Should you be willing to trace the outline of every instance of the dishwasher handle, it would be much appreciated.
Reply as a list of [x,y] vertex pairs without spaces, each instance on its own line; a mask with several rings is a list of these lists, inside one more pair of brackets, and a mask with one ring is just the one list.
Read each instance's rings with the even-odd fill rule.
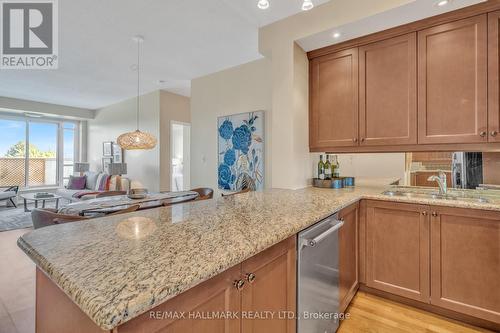
[[302,246],[310,247],[314,247],[320,242],[326,238],[326,237],[340,229],[344,224],[344,221],[340,220],[335,220],[333,221],[337,223],[329,229],[312,239],[304,239],[302,242]]

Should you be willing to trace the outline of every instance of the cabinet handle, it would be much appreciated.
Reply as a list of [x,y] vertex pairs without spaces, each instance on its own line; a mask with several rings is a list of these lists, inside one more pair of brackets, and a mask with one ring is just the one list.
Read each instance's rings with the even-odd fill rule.
[[498,133],[496,130],[492,130],[494,131],[491,131],[490,135],[493,137],[496,137]]
[[438,213],[436,212],[432,212],[432,216],[435,217],[439,216],[438,215]]
[[244,288],[245,281],[241,279],[239,280],[235,280],[233,284],[239,292],[240,291]]
[[428,212],[427,211],[423,211],[422,214],[423,216],[427,216],[428,214]]
[[357,138],[353,138],[353,142],[357,142],[359,140]]
[[361,142],[364,142],[365,140],[365,138],[361,138]]
[[481,133],[480,131],[480,136],[482,137],[486,137],[487,133],[486,131],[482,131]]
[[256,279],[256,275],[252,273],[248,273],[247,275],[246,273],[246,279],[248,282],[252,284],[255,280]]

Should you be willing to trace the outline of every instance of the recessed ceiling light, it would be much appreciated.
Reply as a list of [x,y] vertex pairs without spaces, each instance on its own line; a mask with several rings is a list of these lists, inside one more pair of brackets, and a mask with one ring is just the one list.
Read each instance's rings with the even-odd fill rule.
[[450,0],[441,0],[437,2],[436,1],[436,6],[441,7],[442,7],[449,4],[450,2]]
[[304,0],[302,7],[302,10],[305,11],[311,10],[314,6],[313,2],[311,1],[313,0]]
[[263,10],[268,9],[270,5],[269,0],[259,0],[257,4],[257,6],[258,8]]
[[333,38],[337,39],[341,37],[341,33],[339,32],[334,32],[332,36],[333,36]]

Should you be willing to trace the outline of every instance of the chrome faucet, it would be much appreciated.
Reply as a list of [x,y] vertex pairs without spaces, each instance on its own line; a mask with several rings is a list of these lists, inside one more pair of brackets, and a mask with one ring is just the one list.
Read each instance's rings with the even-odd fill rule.
[[445,196],[447,193],[448,188],[447,187],[447,180],[446,173],[442,171],[439,171],[439,176],[435,175],[430,176],[427,180],[430,181],[435,181],[438,183],[439,189],[439,195]]

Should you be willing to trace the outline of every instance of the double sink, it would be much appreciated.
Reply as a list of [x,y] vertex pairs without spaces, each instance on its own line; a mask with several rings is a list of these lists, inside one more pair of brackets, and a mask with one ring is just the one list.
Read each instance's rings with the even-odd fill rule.
[[428,199],[455,200],[480,203],[490,203],[490,196],[499,197],[500,199],[500,190],[493,194],[485,192],[488,190],[455,190],[449,189],[446,194],[441,194],[437,191],[433,189],[419,188],[414,188],[401,186],[397,186],[381,193],[384,195],[394,197],[419,198]]

